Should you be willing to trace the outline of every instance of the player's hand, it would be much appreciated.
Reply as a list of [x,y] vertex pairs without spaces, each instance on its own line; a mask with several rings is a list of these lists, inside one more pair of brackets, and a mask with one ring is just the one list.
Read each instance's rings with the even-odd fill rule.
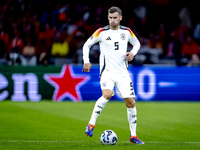
[[86,72],[90,72],[91,66],[93,66],[89,63],[85,63],[83,67],[82,72],[85,71]]
[[126,55],[126,60],[128,61],[132,61],[134,57],[133,53],[131,52],[127,52]]

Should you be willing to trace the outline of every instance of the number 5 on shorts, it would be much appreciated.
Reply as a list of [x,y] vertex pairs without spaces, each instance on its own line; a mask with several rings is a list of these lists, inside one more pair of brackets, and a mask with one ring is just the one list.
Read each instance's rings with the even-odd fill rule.
[[131,81],[130,84],[131,89],[129,90],[133,90],[133,83]]

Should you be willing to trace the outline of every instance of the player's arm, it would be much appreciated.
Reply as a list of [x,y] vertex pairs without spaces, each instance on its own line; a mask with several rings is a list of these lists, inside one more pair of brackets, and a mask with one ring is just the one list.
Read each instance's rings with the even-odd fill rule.
[[90,72],[91,66],[91,64],[89,60],[89,52],[90,48],[92,45],[92,41],[89,39],[88,39],[83,46],[83,59],[84,65],[82,71],[89,72]]
[[83,59],[84,65],[82,71],[89,72],[90,72],[91,66],[92,66],[89,59],[89,51],[92,45],[93,45],[99,41],[99,36],[100,32],[98,31],[101,29],[99,29],[84,43],[83,48]]
[[134,34],[129,28],[128,30],[130,34],[129,35],[129,41],[130,43],[133,47],[131,51],[126,53],[126,57],[127,55],[126,60],[131,61],[132,61],[134,57],[138,52],[140,48],[140,43],[136,36]]

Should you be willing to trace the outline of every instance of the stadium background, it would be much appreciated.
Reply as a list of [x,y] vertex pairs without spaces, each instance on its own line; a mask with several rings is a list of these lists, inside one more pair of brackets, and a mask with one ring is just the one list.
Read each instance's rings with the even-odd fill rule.
[[[1,81],[0,88],[0,102],[10,98],[13,101],[39,101],[43,99],[50,99],[56,101],[69,100],[73,101],[96,100],[102,94],[99,85],[99,71],[98,67],[99,45],[94,45],[91,50],[90,57],[93,66],[90,74],[82,73],[82,45],[95,30],[108,24],[107,17],[107,9],[111,6],[118,6],[122,9],[123,17],[121,24],[130,28],[136,35],[141,43],[141,48],[138,54],[130,64],[129,70],[134,83],[134,87],[136,95],[136,100],[143,101],[199,101],[200,89],[200,79],[199,81],[200,67],[199,54],[200,26],[199,11],[197,1],[191,0],[178,1],[168,0],[137,0],[133,1],[125,0],[115,0],[107,1],[103,0],[94,5],[90,0],[85,1],[39,0],[1,0],[0,3],[0,49],[0,77]],[[111,99],[121,101],[120,94],[115,89],[116,95]],[[66,88],[62,88],[61,82],[65,83]]]
[[[0,149],[5,150],[66,149],[92,149],[96,150],[115,149],[125,150],[129,149],[142,150],[158,149],[167,150],[194,150],[199,149],[200,145],[199,137],[200,133],[200,102],[200,88],[199,47],[200,31],[199,2],[195,0],[113,0],[90,1],[84,0],[0,0]],[[96,100],[101,94],[99,83],[99,70],[98,63],[99,49],[98,45],[93,45],[90,55],[90,59],[92,63],[91,73],[82,72],[82,46],[85,41],[97,28],[107,25],[107,9],[112,6],[119,6],[123,12],[122,25],[130,27],[141,42],[141,48],[134,61],[130,62],[129,71],[133,80],[137,103],[137,135],[144,141],[146,145],[137,145],[129,142],[130,131],[128,127],[127,110],[117,90],[111,102],[108,103],[98,119],[93,137],[87,137],[84,132]],[[103,130],[111,129],[117,133],[118,140],[116,145],[101,145],[100,136]],[[64,102],[52,102],[54,101],[66,101]]]

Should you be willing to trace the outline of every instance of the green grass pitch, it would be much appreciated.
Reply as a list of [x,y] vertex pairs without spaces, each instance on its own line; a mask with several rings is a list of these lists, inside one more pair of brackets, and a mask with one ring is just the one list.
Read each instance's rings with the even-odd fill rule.
[[[39,150],[50,149],[54,150],[65,149],[104,150],[108,149],[125,150],[131,149],[138,150],[185,150],[200,149],[200,103],[196,102],[136,102],[138,117],[137,130],[137,134],[145,143],[145,145],[137,145],[129,142],[129,137],[130,133],[126,113],[126,105],[122,102],[109,102],[104,109],[96,122],[96,126],[93,137],[89,137],[85,135],[85,128],[90,118],[95,102],[84,102],[80,103],[68,102],[53,102],[49,101],[35,102],[18,102],[4,101],[0,103],[0,149],[3,150]],[[105,129],[110,129],[116,132],[118,139],[116,145],[102,145],[100,141],[100,135]]]

